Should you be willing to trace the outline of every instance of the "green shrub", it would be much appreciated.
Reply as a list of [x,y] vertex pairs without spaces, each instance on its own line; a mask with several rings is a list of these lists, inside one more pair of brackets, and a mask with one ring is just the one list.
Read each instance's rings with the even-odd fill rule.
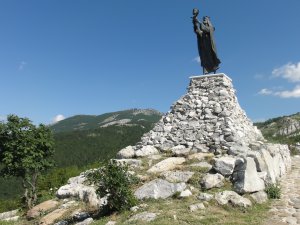
[[88,174],[88,178],[90,182],[96,184],[97,188],[96,192],[101,198],[107,196],[107,205],[103,208],[107,213],[111,213],[117,211],[122,211],[130,209],[133,206],[137,204],[137,200],[133,194],[131,187],[137,180],[134,176],[128,173],[128,165],[120,164],[114,160],[110,160],[102,165],[99,169]]
[[267,194],[269,199],[280,199],[281,193],[281,189],[279,185],[280,184],[271,184],[267,186],[265,191],[266,191]]

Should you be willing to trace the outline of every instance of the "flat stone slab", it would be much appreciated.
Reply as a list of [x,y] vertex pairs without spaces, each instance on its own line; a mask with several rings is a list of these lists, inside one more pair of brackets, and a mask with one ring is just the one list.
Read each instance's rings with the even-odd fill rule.
[[45,216],[40,220],[40,224],[45,225],[49,225],[53,224],[56,220],[60,219],[68,210],[69,209],[57,209],[53,211]]
[[175,169],[177,166],[182,164],[186,161],[185,158],[181,157],[170,157],[158,163],[150,168],[147,172],[150,173],[159,173]]
[[147,212],[144,212],[137,214],[133,216],[128,220],[130,221],[134,221],[138,220],[148,222],[155,220],[155,218],[156,218],[158,214],[156,213]]
[[170,182],[176,183],[177,182],[187,182],[194,174],[194,172],[186,171],[165,171],[167,172],[163,172],[161,175],[163,178]]
[[157,199],[161,198],[164,199],[169,197],[173,195],[174,193],[183,191],[186,187],[186,183],[171,183],[165,180],[160,179],[156,179],[154,180],[149,182],[145,184],[136,190],[134,194],[135,195],[137,199],[145,199],[152,198]]
[[59,202],[54,200],[50,200],[43,202],[35,206],[27,212],[27,217],[28,219],[32,219],[44,214],[47,211],[49,211],[56,208],[59,204]]
[[250,200],[241,196],[235,192],[233,191],[224,191],[215,194],[215,199],[218,203],[218,204],[222,205],[229,204],[229,203],[235,206],[243,207],[246,208],[252,206],[252,204]]

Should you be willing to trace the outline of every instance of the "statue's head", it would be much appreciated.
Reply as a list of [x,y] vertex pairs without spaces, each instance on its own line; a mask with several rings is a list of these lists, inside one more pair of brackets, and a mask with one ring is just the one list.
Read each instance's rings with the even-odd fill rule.
[[193,11],[193,15],[197,15],[196,16],[199,14],[199,10],[196,8],[194,8]]

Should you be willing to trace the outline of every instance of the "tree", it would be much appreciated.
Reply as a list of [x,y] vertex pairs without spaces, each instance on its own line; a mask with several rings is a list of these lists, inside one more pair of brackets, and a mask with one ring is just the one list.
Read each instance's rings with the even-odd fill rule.
[[128,172],[128,166],[124,164],[121,164],[113,160],[103,162],[101,167],[97,170],[90,172],[87,176],[89,181],[97,186],[96,193],[100,198],[107,197],[107,203],[102,209],[104,213],[111,213],[117,211],[122,211],[130,209],[132,206],[136,205],[137,201],[130,187],[139,180]]
[[54,154],[53,144],[54,146],[53,136],[51,130],[46,126],[42,124],[38,126],[33,125],[29,119],[25,118],[20,118],[15,115],[9,115],[7,118],[7,122],[0,122],[0,175],[7,177],[13,176],[21,178],[24,190],[24,199],[29,209],[37,202],[37,192],[36,188],[38,176],[44,171],[53,166],[53,162],[50,157]]

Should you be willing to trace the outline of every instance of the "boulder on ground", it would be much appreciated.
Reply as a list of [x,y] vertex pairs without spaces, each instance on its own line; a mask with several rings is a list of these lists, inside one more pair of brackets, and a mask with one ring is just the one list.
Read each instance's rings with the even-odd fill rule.
[[196,197],[200,200],[204,201],[208,201],[212,200],[214,196],[212,194],[204,193],[200,193],[198,197]]
[[259,177],[257,172],[256,169],[256,165],[253,158],[249,157],[245,158],[247,159],[238,159],[237,162],[233,175],[234,185],[234,190],[239,193],[243,194],[244,193],[250,193],[260,191],[265,189],[265,185],[263,180]]
[[222,157],[214,159],[214,163],[213,167],[216,171],[225,176],[230,175],[232,174],[235,166],[235,161],[237,160],[233,157],[227,156],[222,156]]
[[41,217],[40,224],[47,225],[53,224],[54,222],[63,217],[63,215],[69,210],[67,209],[57,209],[53,211],[42,218]]
[[206,174],[202,179],[201,184],[202,188],[207,189],[215,188],[216,187],[218,188],[223,186],[224,184],[224,177],[220,174],[216,173],[218,174]]
[[150,145],[145,145],[147,146],[143,146],[142,148],[135,151],[135,155],[138,157],[144,157],[146,156],[159,154],[159,152],[155,147]]
[[189,210],[192,212],[193,212],[200,209],[202,210],[206,208],[205,207],[203,203],[197,203],[199,204],[194,204],[189,206]]
[[182,191],[179,196],[180,198],[184,198],[188,197],[192,195],[192,192],[190,190],[186,189],[187,190]]
[[128,220],[130,221],[134,221],[138,220],[148,222],[152,221],[156,218],[158,214],[157,213],[143,212],[138,214],[137,214],[133,216]]
[[178,145],[173,147],[172,146],[171,150],[173,154],[173,155],[178,156],[186,156],[190,153],[191,149],[190,148],[186,148],[186,147],[182,145]]
[[193,176],[194,172],[186,171],[181,171],[177,170],[179,171],[167,171],[162,173],[161,176],[165,179],[170,182],[176,183],[177,182],[186,182]]
[[9,211],[1,213],[0,214],[0,220],[3,220],[14,217],[16,216],[19,210],[11,210],[13,211]]
[[132,146],[128,146],[124,148],[119,151],[116,156],[117,159],[124,159],[133,158],[135,155],[135,151],[133,147]]
[[215,195],[215,200],[219,203],[217,204],[224,205],[229,203],[232,204],[233,206],[237,206],[246,208],[252,206],[252,204],[250,200],[241,196],[235,192],[233,191],[222,191],[224,192],[220,192],[216,194]]
[[264,191],[260,191],[258,192],[257,192],[250,194],[250,196],[254,201],[255,202],[260,204],[266,202],[268,199],[267,193]]
[[175,169],[177,166],[183,164],[185,162],[185,158],[181,157],[171,157],[166,159],[162,161],[161,161],[155,165],[150,168],[147,172],[150,173],[159,173]]
[[134,194],[135,195],[137,199],[145,199],[152,198],[157,199],[161,198],[163,199],[167,198],[171,196],[177,192],[180,192],[186,189],[186,184],[184,183],[171,183],[165,180],[159,179],[155,179],[145,184],[137,189]]
[[59,202],[54,200],[47,200],[37,205],[30,209],[27,213],[27,217],[28,219],[32,219],[44,214],[46,212],[56,208],[59,204]]
[[125,164],[129,166],[130,167],[141,167],[142,165],[142,161],[138,159],[114,159],[114,161],[115,161],[120,165]]

